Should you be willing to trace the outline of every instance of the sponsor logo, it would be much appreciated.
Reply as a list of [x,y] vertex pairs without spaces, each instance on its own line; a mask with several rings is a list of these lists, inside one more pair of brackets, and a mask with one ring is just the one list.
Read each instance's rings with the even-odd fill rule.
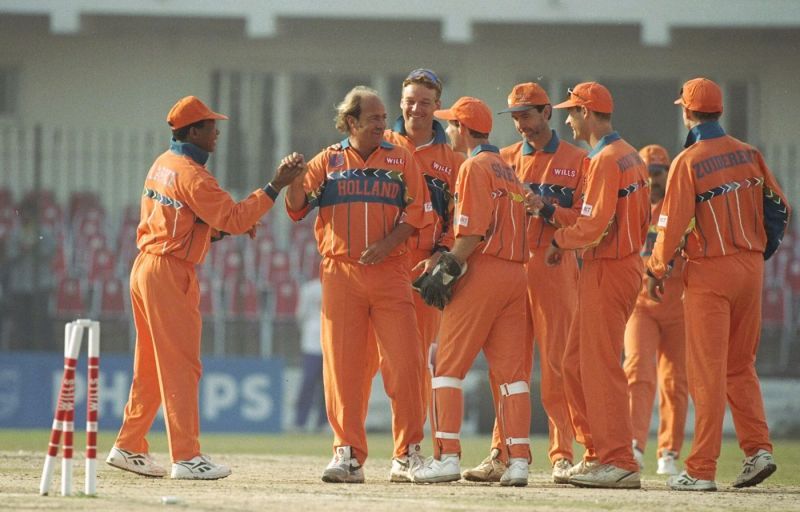
[[593,207],[593,206],[587,203],[584,203],[581,210],[581,215],[584,216],[590,217],[592,215]]
[[668,216],[666,215],[662,214],[659,216],[658,223],[658,227],[665,228],[667,227],[668,220]]
[[387,164],[392,165],[403,165],[404,163],[404,158],[398,157],[388,157],[388,155],[385,159]]
[[468,216],[464,215],[459,215],[458,219],[457,220],[457,225],[466,227],[467,225],[468,227],[469,220]]
[[343,165],[345,161],[344,155],[341,153],[335,153],[330,155],[329,160],[329,167],[339,167]]
[[432,165],[432,169],[436,171],[440,172],[449,176],[450,175],[452,174],[452,168],[448,166],[439,163],[433,160]]
[[554,175],[567,177],[574,178],[577,176],[577,169],[559,168],[553,168],[551,171]]
[[148,174],[147,179],[155,181],[169,187],[175,186],[174,185],[176,177],[176,172],[168,168],[161,166],[153,166]]

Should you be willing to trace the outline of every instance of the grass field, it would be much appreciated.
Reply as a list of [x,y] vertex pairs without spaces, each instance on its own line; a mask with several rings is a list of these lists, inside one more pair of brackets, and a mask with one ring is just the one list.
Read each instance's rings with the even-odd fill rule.
[[[530,485],[522,489],[506,489],[496,485],[457,483],[432,486],[389,484],[385,481],[391,450],[390,436],[383,434],[370,435],[370,458],[365,466],[367,485],[325,485],[318,479],[330,456],[330,436],[295,434],[273,435],[202,435],[203,450],[233,468],[233,476],[216,482],[190,482],[143,478],[98,464],[98,498],[63,498],[58,495],[58,469],[50,497],[38,497],[38,483],[49,432],[44,430],[0,430],[0,510],[141,510],[162,509],[161,496],[176,496],[178,503],[172,507],[202,510],[260,510],[268,507],[274,510],[395,510],[399,505],[433,510],[549,509],[572,510],[755,510],[800,510],[800,440],[779,440],[774,443],[778,472],[761,486],[745,490],[734,490],[728,486],[739,471],[742,455],[734,439],[726,439],[723,445],[717,480],[721,493],[682,493],[666,490],[663,477],[655,474],[655,457],[648,452],[641,491],[588,490],[553,484],[549,478],[549,465],[544,454],[547,439],[534,437]],[[488,438],[473,437],[463,440],[462,468],[469,467],[482,459],[487,451]],[[151,451],[162,464],[168,461],[165,434],[157,433],[151,436]],[[75,491],[82,489],[82,435],[78,433],[76,443]],[[102,432],[99,439],[99,458],[104,458],[114,439],[114,433]]]

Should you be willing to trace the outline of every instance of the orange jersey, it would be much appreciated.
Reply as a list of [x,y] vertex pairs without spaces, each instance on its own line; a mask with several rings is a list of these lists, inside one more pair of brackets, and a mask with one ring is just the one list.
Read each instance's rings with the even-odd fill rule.
[[527,214],[524,203],[524,189],[511,168],[500,157],[498,148],[492,145],[481,145],[473,150],[470,157],[461,165],[456,185],[456,204],[454,220],[454,237],[480,235],[483,239],[472,254],[485,254],[514,262],[526,262],[530,256],[525,231]]
[[173,140],[169,150],[158,157],[148,172],[141,201],[141,218],[137,231],[137,245],[140,251],[158,255],[169,255],[196,264],[202,263],[209,248],[212,234],[218,231],[234,234],[242,234],[251,228],[272,206],[277,195],[271,188],[259,189],[237,204],[219,185],[216,179],[204,166],[209,154],[195,145]]
[[406,134],[403,118],[399,117],[392,129],[385,131],[384,138],[391,143],[405,148],[413,154],[416,163],[426,183],[434,214],[432,223],[426,227],[419,230],[410,236],[407,243],[410,248],[416,250],[431,251],[437,246],[452,248],[453,239],[452,235],[453,195],[458,170],[465,157],[451,148],[443,127],[437,120],[433,124],[434,138],[427,144],[417,148]]
[[622,139],[615,131],[601,139],[584,160],[585,187],[583,204],[579,216],[573,225],[555,231],[554,240],[563,249],[583,249],[582,256],[585,260],[603,258],[620,259],[639,252],[644,243],[649,223],[649,190],[646,166],[635,149]]
[[[325,149],[309,162],[304,184],[308,202],[302,209],[295,211],[287,210],[292,220],[301,220],[312,208],[319,207],[319,212],[315,225],[315,234],[320,253],[327,257],[339,257],[358,261],[362,252],[370,245],[385,238],[399,223],[406,223],[418,229],[427,227],[432,221],[432,210],[421,173],[417,169],[412,155],[405,149],[385,141],[364,161],[356,150],[350,146],[349,139],[341,141],[342,150]],[[389,256],[398,256],[406,252],[407,244],[398,244]]]
[[[655,277],[663,276],[691,221],[696,220],[683,249],[687,260],[728,255],[744,251],[766,252],[768,257],[781,239],[790,214],[790,208],[783,193],[758,150],[726,134],[717,122],[707,122],[694,127],[687,136],[687,148],[674,159],[670,169],[663,209],[657,223],[659,234],[648,267]],[[771,234],[772,244],[768,244],[768,230]]]
[[583,188],[582,164],[587,152],[565,141],[560,141],[555,131],[552,131],[552,138],[546,146],[537,150],[525,140],[501,149],[500,153],[505,162],[515,170],[517,176],[531,191],[542,196],[544,201],[550,205],[537,216],[529,216],[527,232],[531,249],[537,249],[550,243],[557,228],[573,224],[579,214],[579,210],[573,207],[580,202]]
[[[657,308],[663,311],[673,311],[680,315],[682,308],[682,299],[684,287],[682,273],[684,261],[680,254],[675,253],[673,261],[674,266],[670,275],[666,282],[664,294],[660,303],[650,300],[647,290],[647,275],[643,273],[643,285],[638,298],[636,307]],[[656,223],[660,215],[664,203],[663,199],[657,203],[651,206],[651,221],[645,243],[640,253],[644,264],[646,266],[655,245],[658,231]]]

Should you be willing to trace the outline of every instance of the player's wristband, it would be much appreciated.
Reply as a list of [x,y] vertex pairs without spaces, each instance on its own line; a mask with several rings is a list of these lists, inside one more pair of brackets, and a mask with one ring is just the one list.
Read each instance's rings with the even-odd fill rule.
[[271,183],[269,183],[264,187],[263,188],[264,192],[274,201],[276,201],[278,196],[279,192]]
[[546,204],[540,208],[539,212],[540,216],[546,218],[544,219],[550,220],[553,215],[554,214],[556,209],[554,205],[550,204]]

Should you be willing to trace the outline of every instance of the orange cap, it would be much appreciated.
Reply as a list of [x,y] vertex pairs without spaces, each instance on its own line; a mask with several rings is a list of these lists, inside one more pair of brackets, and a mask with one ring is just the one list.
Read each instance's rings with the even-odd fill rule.
[[714,82],[705,78],[696,78],[686,82],[681,89],[679,98],[674,101],[675,104],[683,106],[692,111],[707,113],[723,112],[722,92],[719,86]]
[[168,123],[173,130],[179,129],[199,121],[210,119],[221,120],[227,120],[228,116],[214,112],[211,109],[195,96],[186,96],[178,101],[170,110],[166,119]]
[[565,101],[554,106],[553,108],[567,108],[579,106],[584,106],[589,110],[601,113],[611,114],[614,109],[614,103],[610,92],[606,87],[596,82],[586,82],[577,84],[574,88],[568,88],[569,98]]
[[659,145],[654,144],[643,147],[639,152],[639,154],[647,166],[649,172],[668,171],[670,164],[670,158],[666,149]]
[[517,112],[527,110],[535,106],[550,104],[549,98],[546,92],[539,84],[531,82],[516,84],[507,98],[508,109],[500,111],[499,113]]
[[434,115],[439,118],[446,120],[455,120],[473,130],[478,132],[487,134],[491,132],[492,126],[492,114],[487,105],[479,99],[472,97],[460,97],[453,105],[450,109],[440,110],[435,110]]

